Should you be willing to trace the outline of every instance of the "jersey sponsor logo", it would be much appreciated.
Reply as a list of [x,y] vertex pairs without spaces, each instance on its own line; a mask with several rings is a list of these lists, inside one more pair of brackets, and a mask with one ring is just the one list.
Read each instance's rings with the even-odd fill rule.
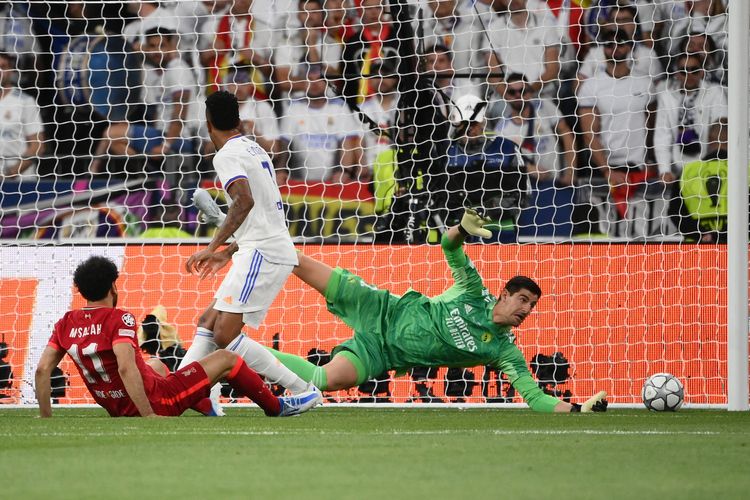
[[457,348],[471,352],[476,351],[477,347],[476,343],[469,330],[467,323],[461,316],[458,308],[455,308],[450,311],[450,316],[446,318],[446,325]]
[[133,315],[129,313],[125,313],[122,317],[122,322],[127,326],[131,327],[135,326],[136,322],[134,317]]
[[102,330],[102,324],[94,324],[89,326],[81,327],[74,327],[70,329],[69,336],[71,338],[81,338],[86,337],[92,335],[100,335]]
[[118,335],[128,337],[134,338],[136,333],[134,330],[126,329],[119,329],[118,331]]

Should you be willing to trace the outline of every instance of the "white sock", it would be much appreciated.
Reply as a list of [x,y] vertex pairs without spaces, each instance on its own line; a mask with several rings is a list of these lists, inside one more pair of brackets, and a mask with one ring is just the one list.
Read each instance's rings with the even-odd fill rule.
[[197,361],[217,350],[217,346],[214,341],[214,337],[213,332],[205,328],[198,327],[192,343],[186,354],[182,360],[179,367],[181,368],[195,361]]
[[289,390],[294,394],[302,393],[308,388],[308,383],[303,380],[281,363],[267,350],[259,343],[247,337],[241,333],[237,338],[228,345],[226,349],[236,353],[242,357],[248,366],[266,379],[272,384],[278,384]]
[[[192,343],[186,354],[182,360],[179,367],[181,368],[193,362],[204,358],[218,349],[217,345],[214,341],[214,333],[206,328],[198,327]],[[221,394],[221,384],[218,383],[211,387],[210,398],[218,404],[219,398]]]

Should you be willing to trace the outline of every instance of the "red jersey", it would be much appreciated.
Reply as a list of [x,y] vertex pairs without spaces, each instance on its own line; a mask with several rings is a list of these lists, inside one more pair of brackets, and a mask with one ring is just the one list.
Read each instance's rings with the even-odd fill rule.
[[137,342],[136,321],[133,315],[120,309],[103,307],[97,307],[69,311],[56,324],[48,345],[56,350],[67,352],[73,360],[90,393],[99,405],[106,409],[111,416],[138,416],[139,412],[130,398],[119,375],[116,357],[113,351],[113,345],[122,342],[128,342],[134,346],[136,364],[142,376],[146,394],[150,396],[157,391],[157,377],[160,377],[144,360]]

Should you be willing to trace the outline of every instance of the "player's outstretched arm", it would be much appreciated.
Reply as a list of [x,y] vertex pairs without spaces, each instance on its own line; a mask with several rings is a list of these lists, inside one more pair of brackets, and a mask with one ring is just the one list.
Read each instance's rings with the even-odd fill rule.
[[112,347],[117,360],[118,371],[128,395],[133,402],[142,417],[148,417],[157,416],[154,411],[146,394],[141,373],[139,371],[135,361],[135,350],[132,344],[128,342],[117,342]]
[[39,405],[40,417],[44,418],[48,418],[52,416],[51,403],[51,374],[55,367],[57,367],[64,356],[64,351],[59,351],[51,347],[47,346],[43,352],[35,372],[35,394]]
[[186,263],[186,270],[190,273],[202,273],[207,261],[211,260],[220,247],[227,241],[242,224],[248,215],[254,204],[250,188],[247,179],[243,178],[235,181],[226,188],[233,201],[231,206],[224,221],[218,229],[208,247],[196,253],[190,257]]
[[475,209],[467,208],[465,211],[459,224],[450,228],[446,233],[447,241],[451,249],[457,248],[463,244],[466,237],[471,236],[476,236],[482,238],[488,238],[492,236],[492,232],[483,227],[489,220],[483,217]]

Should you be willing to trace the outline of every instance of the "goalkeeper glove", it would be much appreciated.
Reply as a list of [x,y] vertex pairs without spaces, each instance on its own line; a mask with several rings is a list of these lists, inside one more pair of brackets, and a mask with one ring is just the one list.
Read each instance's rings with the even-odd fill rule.
[[608,404],[606,398],[607,394],[606,391],[600,391],[582,404],[573,404],[570,412],[580,412],[584,413],[591,412],[606,412]]
[[459,232],[465,236],[469,236],[470,235],[482,238],[489,238],[492,236],[492,232],[482,227],[487,223],[490,222],[491,219],[482,217],[476,210],[469,208],[466,209],[459,225]]

